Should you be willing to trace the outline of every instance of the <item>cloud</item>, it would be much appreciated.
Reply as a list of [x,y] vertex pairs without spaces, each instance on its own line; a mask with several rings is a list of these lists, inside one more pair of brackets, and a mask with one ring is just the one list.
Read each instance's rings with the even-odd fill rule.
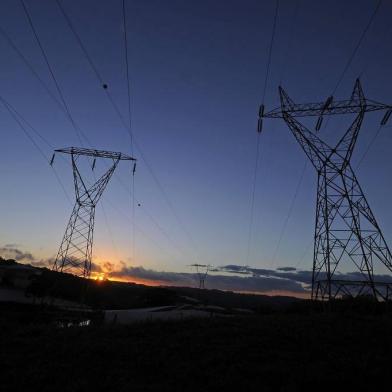
[[40,260],[32,261],[28,264],[30,264],[35,267],[45,268],[49,268],[53,265],[54,259],[50,258],[51,259],[44,259]]
[[0,248],[0,256],[6,259],[13,259],[20,263],[29,264],[35,267],[44,267],[48,268],[54,263],[54,258],[40,259],[36,257],[30,252],[25,252],[21,250],[17,244],[7,244]]
[[10,243],[12,244],[8,244],[4,245],[4,248],[19,248],[20,246],[21,245],[14,243]]
[[[312,271],[306,270],[298,270],[294,267],[286,266],[280,267],[276,270],[231,264],[217,267],[211,270],[206,280],[206,288],[213,289],[260,293],[269,293],[273,292],[290,293],[294,295],[308,295],[312,279]],[[159,271],[138,266],[130,266],[122,261],[116,264],[109,261],[101,263],[92,263],[92,273],[104,273],[113,280],[124,280],[164,286],[183,286],[198,287],[198,274],[190,272],[175,272]],[[8,244],[0,248],[0,256],[14,259],[20,262],[38,267],[45,267],[50,268],[53,264],[54,258],[43,259],[35,258],[32,253],[23,251],[13,244]],[[346,273],[337,273],[334,277],[344,280],[364,280],[360,272],[348,272]],[[392,276],[386,275],[374,275],[376,281],[392,282]],[[325,274],[321,273],[321,279],[325,278]]]
[[219,267],[219,270],[223,272],[229,273],[246,275],[256,277],[265,277],[291,280],[305,284],[310,284],[312,279],[312,271],[301,271],[297,270],[292,267],[281,267],[275,270],[269,269],[254,268],[249,266],[227,265]]
[[0,248],[0,254],[3,258],[12,259],[13,259],[20,262],[30,262],[34,261],[34,258],[32,254],[28,252],[24,252],[19,249],[12,244],[8,244]]
[[[307,288],[300,282],[290,279],[284,279],[280,277],[268,276],[240,276],[232,275],[212,274],[207,277],[206,284],[208,288],[214,289],[249,292],[266,293],[273,291],[281,291],[304,294],[308,292]],[[157,271],[140,267],[130,267],[123,264],[120,269],[109,274],[112,279],[140,280],[158,283],[163,285],[180,286],[191,286],[193,287],[198,285],[198,276],[194,273],[184,273]],[[231,266],[233,270],[238,270],[239,275],[248,273],[240,270],[243,267]]]
[[[228,265],[217,268],[221,271],[235,274],[239,273],[245,275],[256,277],[273,277],[281,279],[285,279],[295,281],[306,285],[310,285],[312,280],[312,271],[306,270],[298,270],[292,267],[281,267],[276,270],[254,268],[246,266],[231,265]],[[364,278],[363,274],[356,270],[355,272],[335,273],[335,278],[341,280],[347,280],[352,281],[359,280],[363,280]],[[379,274],[374,274],[374,280],[382,282],[392,282],[392,276]],[[322,272],[319,275],[320,279],[326,279],[326,273]]]
[[194,285],[195,279],[195,274],[158,271],[143,268],[142,266],[134,267],[130,267],[122,264],[121,269],[110,272],[110,277],[115,278],[134,278],[152,281],[156,282],[160,282],[169,284]]
[[109,273],[115,270],[115,264],[108,261],[107,261],[105,262],[104,262],[102,266],[104,271],[108,272]]
[[280,267],[276,269],[279,271],[291,272],[296,271],[296,268],[294,267]]
[[97,264],[93,262],[91,264],[91,271],[94,272],[99,273],[103,272],[102,266],[99,264]]

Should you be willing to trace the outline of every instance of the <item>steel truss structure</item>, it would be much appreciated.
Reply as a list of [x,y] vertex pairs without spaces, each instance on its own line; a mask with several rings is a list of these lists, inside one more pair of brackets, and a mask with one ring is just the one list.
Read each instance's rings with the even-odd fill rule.
[[[371,295],[377,299],[386,300],[392,299],[392,283],[374,281],[374,264],[379,261],[392,273],[392,255],[379,226],[371,210],[350,163],[361,126],[366,112],[382,110],[386,111],[380,125],[385,125],[392,113],[392,106],[384,104],[365,98],[359,79],[357,79],[350,99],[337,101],[330,97],[323,103],[297,104],[293,102],[283,88],[279,87],[280,100],[281,106],[264,114],[264,107],[260,106],[258,131],[261,132],[263,118],[280,118],[284,120],[316,170],[318,176],[312,283],[312,299],[331,299],[343,296]],[[308,129],[295,118],[299,117],[317,116],[316,131],[320,130],[325,115],[355,114],[354,120],[335,146],[330,146],[317,135]],[[339,280],[338,266],[351,261],[356,268],[355,280]]]
[[209,272],[210,272],[212,267],[211,265],[197,264],[193,264],[189,266],[196,268],[195,269],[198,277],[199,283],[199,289],[205,289],[205,282]]
[[[57,149],[54,153],[62,153],[71,155],[76,201],[64,235],[55,261],[53,266],[53,270],[69,273],[86,278],[90,276],[91,270],[94,226],[95,208],[118,164],[122,160],[135,161],[135,159],[127,155],[121,153],[90,149],[70,147],[71,148]],[[111,164],[108,169],[92,186],[88,187],[82,176],[77,164],[78,158],[82,156],[90,157],[93,159],[92,166],[93,170],[95,166],[95,160],[98,158],[111,159]],[[50,163],[53,164],[54,154]]]

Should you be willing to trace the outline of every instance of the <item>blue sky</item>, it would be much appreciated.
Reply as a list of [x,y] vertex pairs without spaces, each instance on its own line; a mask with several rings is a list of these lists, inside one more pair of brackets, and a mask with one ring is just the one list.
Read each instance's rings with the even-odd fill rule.
[[[138,144],[170,202],[170,207],[136,148],[138,167],[135,182],[135,195],[141,206],[135,208],[135,251],[132,244],[132,212],[129,192],[131,167],[125,163],[120,165],[97,208],[94,255],[97,262],[122,260],[128,265],[166,271],[188,271],[188,265],[197,261],[215,265],[248,264],[256,268],[292,266],[310,270],[314,220],[316,176],[312,167],[308,164],[279,249],[277,243],[305,162],[305,156],[281,120],[266,121],[261,139],[261,158],[258,172],[250,258],[246,260],[251,193],[255,156],[257,112],[261,101],[275,5],[275,1],[238,0],[234,1],[127,1],[133,131]],[[376,5],[375,1],[286,1],[280,3],[265,103],[268,109],[278,105],[278,85],[282,83],[293,99],[302,102],[324,100],[332,91]],[[3,244],[13,244],[43,259],[55,256],[72,208],[50,168],[5,109],[0,108],[1,143],[0,172],[2,186],[0,239]],[[129,136],[122,126],[54,2],[26,0],[27,4],[73,116],[95,148],[130,153]],[[121,7],[121,1],[63,0],[63,5],[73,22],[123,115],[127,116],[127,102]],[[0,37],[2,57],[0,77],[1,94],[56,148],[80,144],[68,120],[4,39]],[[335,95],[339,98],[348,98],[356,77],[360,74],[365,94],[370,98],[387,103],[391,100],[389,82],[392,59],[390,48],[392,3],[385,0]],[[387,194],[392,187],[390,150],[391,140],[390,129],[384,128],[358,171],[358,177],[387,240],[392,240],[392,214]],[[19,2],[4,0],[0,6],[0,26],[5,30],[56,96],[56,91]],[[354,156],[354,165],[376,132],[381,114],[370,114],[363,127]],[[70,196],[73,190],[70,166],[58,158],[55,166]],[[349,123],[339,120],[335,127],[326,131],[330,137],[340,134]],[[52,149],[36,138],[45,155],[50,158]]]

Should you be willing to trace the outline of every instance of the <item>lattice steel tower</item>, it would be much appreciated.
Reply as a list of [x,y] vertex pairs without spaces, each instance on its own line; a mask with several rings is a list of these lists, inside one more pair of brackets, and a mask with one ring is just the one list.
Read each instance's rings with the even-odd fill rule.
[[211,265],[197,264],[193,264],[189,266],[195,268],[199,283],[199,289],[205,289],[205,282],[209,272],[210,272],[212,267]]
[[[262,126],[262,118],[282,118],[286,123],[316,170],[318,176],[312,283],[312,299],[330,299],[342,295],[371,295],[378,299],[390,299],[392,295],[392,283],[374,281],[374,265],[379,262],[392,272],[392,256],[389,248],[359,184],[350,162],[360,129],[366,112],[382,110],[386,110],[380,126],[385,125],[392,112],[392,106],[384,104],[365,98],[359,79],[357,79],[350,99],[337,101],[330,97],[323,103],[297,104],[292,101],[282,87],[279,88],[281,106],[265,114],[263,105],[259,113],[259,133]],[[298,117],[317,116],[316,131],[320,130],[324,115],[355,114],[355,119],[335,146],[332,147],[294,118]],[[353,262],[360,278],[355,280],[340,280],[338,274],[338,265]]]
[[[91,271],[93,239],[95,208],[104,190],[115,170],[119,162],[123,160],[135,161],[135,159],[122,153],[90,149],[70,147],[68,148],[55,150],[55,153],[62,153],[71,155],[76,201],[55,261],[53,269],[57,271],[71,273],[81,277],[89,278]],[[111,164],[108,170],[97,180],[90,187],[83,179],[77,164],[78,158],[82,156],[92,157],[92,170],[95,166],[95,160],[98,158],[103,158],[111,160]],[[53,164],[54,154],[50,163]]]

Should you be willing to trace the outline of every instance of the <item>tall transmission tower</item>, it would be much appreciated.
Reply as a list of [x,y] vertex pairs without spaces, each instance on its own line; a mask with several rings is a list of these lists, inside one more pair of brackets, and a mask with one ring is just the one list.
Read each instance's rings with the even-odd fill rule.
[[189,266],[192,267],[194,267],[196,271],[197,276],[199,281],[199,289],[205,289],[205,282],[209,272],[210,271],[212,267],[211,265],[197,264],[193,264]]
[[[122,153],[90,149],[70,147],[62,149],[55,150],[55,153],[62,153],[71,155],[76,201],[55,261],[53,269],[57,271],[71,273],[81,277],[89,278],[91,270],[93,239],[95,208],[118,164],[122,160],[135,161],[135,159]],[[96,159],[101,158],[111,160],[111,164],[104,174],[89,187],[86,181],[82,177],[80,169],[78,167],[78,159],[83,156],[92,158],[92,168],[94,171]],[[54,153],[50,164],[53,164],[55,154]]]
[[[374,280],[374,267],[375,263],[385,266],[388,271],[392,272],[392,255],[353,170],[350,162],[364,117],[366,112],[385,110],[380,126],[385,125],[392,113],[392,106],[384,104],[365,98],[359,79],[357,79],[350,99],[336,101],[330,96],[325,102],[300,104],[294,103],[282,87],[279,87],[280,107],[265,113],[263,105],[259,109],[259,129],[261,129],[263,118],[280,118],[284,120],[316,170],[318,176],[312,283],[312,299],[330,299],[345,295],[351,296],[364,295],[371,295],[377,299],[387,300],[392,298],[392,283],[380,282]],[[354,120],[335,146],[331,146],[299,122],[295,118],[314,116],[318,117],[315,129],[320,130],[324,116],[355,114]],[[351,276],[360,277],[355,280],[340,280],[338,266],[348,267],[351,261],[357,273]]]

